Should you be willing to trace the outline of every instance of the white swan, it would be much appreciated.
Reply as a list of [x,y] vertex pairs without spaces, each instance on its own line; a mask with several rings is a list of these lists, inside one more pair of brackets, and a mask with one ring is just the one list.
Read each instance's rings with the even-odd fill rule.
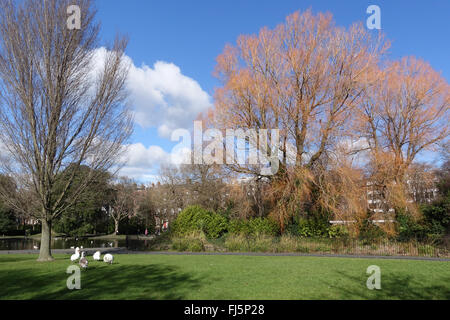
[[81,266],[84,270],[85,269],[88,267],[88,261],[84,256],[85,252],[84,251],[81,253],[81,257],[79,262],[80,268]]
[[101,259],[101,253],[102,252],[98,251],[94,253],[93,258],[95,261],[100,261]]
[[113,263],[113,259],[114,259],[113,255],[109,254],[105,254],[103,260],[105,262],[111,264]]
[[34,250],[38,250],[39,248],[39,247],[35,245],[33,246]]
[[73,262],[77,261],[80,257],[80,250],[78,247],[75,249],[75,253],[70,257],[72,258],[70,258],[72,262]]

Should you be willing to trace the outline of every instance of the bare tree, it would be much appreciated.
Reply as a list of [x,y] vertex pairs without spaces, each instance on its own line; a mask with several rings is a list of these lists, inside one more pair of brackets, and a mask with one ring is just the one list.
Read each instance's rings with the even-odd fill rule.
[[437,168],[427,164],[423,163],[415,163],[410,166],[407,172],[406,176],[408,189],[409,200],[413,200],[417,204],[431,203],[437,196],[438,191],[437,186],[438,178],[436,174]]
[[287,17],[285,23],[279,25],[274,29],[263,28],[258,35],[240,36],[236,46],[227,46],[224,51],[217,59],[216,74],[224,85],[215,91],[216,105],[212,114],[214,125],[219,128],[253,128],[262,129],[275,128],[280,129],[280,135],[283,142],[280,148],[283,154],[282,164],[286,165],[289,144],[295,148],[295,162],[298,167],[311,166],[327,151],[334,136],[341,136],[366,88],[374,80],[369,75],[373,65],[376,65],[387,47],[382,37],[374,39],[362,25],[354,25],[347,29],[335,27],[331,14],[314,15],[309,9],[301,14],[297,12]]
[[[0,195],[19,209],[38,218],[42,225],[42,236],[38,261],[49,261],[53,259],[51,255],[51,222],[77,201],[79,196],[95,177],[96,173],[109,169],[114,166],[132,129],[132,116],[124,103],[126,96],[124,85],[129,67],[124,63],[123,56],[128,40],[117,37],[112,47],[106,50],[103,61],[99,61],[96,52],[99,30],[99,26],[94,20],[96,12],[91,0],[28,0],[21,2],[10,0],[0,0],[0,141],[7,150],[9,161],[2,161],[2,171],[14,178],[19,189],[32,191],[39,203],[38,211],[10,200],[7,190],[0,189]],[[74,4],[79,6],[81,13],[81,29],[72,31],[67,26],[67,7]],[[74,178],[82,164],[92,168],[81,184],[73,185]],[[61,187],[56,188],[58,179],[64,179]],[[70,175],[61,175],[70,165]]]
[[164,165],[160,167],[159,177],[160,183],[158,192],[154,192],[154,199],[158,205],[160,210],[165,210],[181,208],[185,207],[185,194],[183,177],[181,176],[181,172],[179,168],[175,166],[171,165]]
[[[228,45],[217,59],[216,73],[223,85],[215,91],[215,108],[209,117],[216,128],[223,129],[279,129],[281,158],[278,176],[270,179],[281,183],[275,189],[274,199],[285,199],[277,204],[282,219],[295,210],[286,203],[298,203],[295,193],[300,182],[307,187],[309,172],[330,152],[339,141],[344,139],[344,133],[351,125],[355,111],[367,88],[373,84],[372,67],[378,63],[388,46],[381,35],[376,39],[359,23],[346,29],[336,27],[330,14],[321,14],[315,15],[309,10],[302,13],[297,12],[287,17],[285,22],[272,29],[264,28],[256,35],[240,36],[235,46]],[[251,165],[232,165],[232,170],[256,176],[260,175],[259,167],[257,173]],[[249,139],[248,144],[257,149],[258,143],[257,139]],[[290,173],[291,177],[279,177]]]
[[382,169],[391,171],[391,179],[402,184],[407,171],[419,154],[425,150],[437,151],[438,146],[448,138],[450,134],[448,123],[450,119],[450,88],[446,80],[425,61],[412,57],[406,57],[390,63],[386,69],[379,72],[379,81],[371,89],[362,101],[360,109],[360,118],[358,127],[362,128],[363,137],[368,145],[374,161]]
[[135,215],[137,207],[137,201],[136,195],[137,185],[130,179],[125,177],[121,177],[117,183],[113,187],[112,198],[108,206],[107,210],[109,214],[114,221],[115,227],[114,233],[117,235],[119,232],[119,223],[126,218]]
[[[414,163],[420,153],[426,150],[437,151],[440,143],[443,146],[450,133],[448,123],[450,119],[450,101],[449,86],[445,79],[427,63],[423,60],[412,57],[405,57],[398,61],[388,63],[386,68],[377,71],[379,81],[368,90],[368,94],[364,96],[358,109],[358,119],[355,123],[355,133],[359,132],[359,138],[367,147],[369,159],[367,170],[372,184],[379,190],[380,198],[385,204],[384,210],[401,209],[414,214],[418,213],[418,208],[412,200],[422,201],[409,193],[412,185],[408,185],[408,175],[413,174],[417,167]],[[421,179],[420,184],[429,185],[425,188],[431,190],[431,183]]]
[[223,207],[224,200],[226,189],[223,179],[223,174],[219,165],[206,165],[192,164],[190,165],[180,165],[180,173],[187,193],[185,203],[187,205],[192,205],[197,204],[202,206],[205,208],[213,210],[217,210]]
[[450,140],[448,140],[446,141],[441,143],[440,150],[441,157],[444,162],[449,162],[450,160]]

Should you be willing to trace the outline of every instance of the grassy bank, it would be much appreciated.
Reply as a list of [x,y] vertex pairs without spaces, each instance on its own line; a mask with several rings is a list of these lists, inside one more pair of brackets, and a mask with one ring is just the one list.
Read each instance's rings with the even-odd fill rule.
[[[110,235],[93,236],[89,236],[88,239],[93,240],[97,239],[100,240],[126,240],[127,235],[119,234],[120,235],[112,234],[108,234]],[[131,240],[150,240],[154,238],[154,236],[150,235],[151,236],[137,235],[128,235],[128,239]]]
[[126,235],[120,235],[122,234],[117,235],[113,233],[114,234],[102,235],[92,235],[87,237],[87,239],[94,240],[94,239],[103,240],[124,240],[126,239]]
[[184,252],[252,252],[275,253],[301,253],[324,254],[366,255],[389,256],[405,256],[428,257],[435,257],[450,258],[450,253],[448,248],[428,243],[421,243],[416,241],[402,242],[395,242],[387,239],[371,240],[362,240],[343,238],[337,238],[333,239],[327,238],[309,238],[297,237],[285,235],[280,237],[263,235],[257,236],[227,235],[218,239],[209,239],[200,233],[195,233],[181,237],[173,236],[168,234],[156,239],[151,243],[150,250],[164,250]]
[[[69,255],[56,255],[56,260],[51,263],[37,263],[35,255],[1,255],[0,260],[0,299],[206,299],[210,300],[219,299],[450,299],[450,262],[332,258],[302,257],[226,256],[152,255],[116,255],[113,265],[92,261],[92,257],[88,257],[90,264],[88,270],[81,272],[81,290],[68,290],[66,286],[67,276],[66,269],[70,264]],[[367,277],[366,270],[369,265],[378,265],[381,269],[381,290],[368,290],[366,286]]]

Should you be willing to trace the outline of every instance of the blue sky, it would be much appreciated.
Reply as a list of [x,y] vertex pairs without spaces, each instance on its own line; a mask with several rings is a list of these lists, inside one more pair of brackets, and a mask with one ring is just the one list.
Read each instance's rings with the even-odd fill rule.
[[[234,43],[239,35],[257,33],[262,26],[273,27],[284,21],[285,17],[295,11],[311,8],[315,12],[332,12],[337,25],[348,26],[355,22],[365,22],[369,15],[365,11],[370,4],[378,5],[381,9],[381,27],[386,36],[392,43],[389,53],[392,59],[407,55],[414,55],[425,59],[450,82],[450,36],[450,1],[444,0],[412,1],[378,1],[353,0],[349,1],[299,0],[229,0],[225,1],[207,0],[193,0],[189,1],[173,0],[156,1],[152,0],[97,0],[98,18],[102,24],[102,40],[112,41],[116,32],[127,33],[131,39],[126,53],[138,69],[146,65],[151,69],[156,70],[154,65],[158,60],[166,63],[158,68],[164,72],[169,72],[183,83],[189,79],[198,84],[203,91],[212,97],[215,87],[219,85],[212,73],[215,66],[215,59],[222,51],[226,43]],[[137,124],[132,139],[132,143],[140,143],[147,148],[151,146],[159,146],[168,153],[174,144],[162,135],[154,121],[144,126]],[[136,165],[143,165],[140,160],[136,160]],[[145,72],[151,78],[150,69]],[[197,92],[194,84],[189,82]]]

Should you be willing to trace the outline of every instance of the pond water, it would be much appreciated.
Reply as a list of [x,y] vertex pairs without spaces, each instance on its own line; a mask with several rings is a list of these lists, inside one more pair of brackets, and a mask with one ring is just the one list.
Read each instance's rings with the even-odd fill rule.
[[[74,239],[54,238],[52,241],[52,249],[70,249],[72,246],[79,247],[83,246],[84,249],[95,248],[106,248],[110,247],[114,248],[121,247],[126,247],[130,250],[140,250],[142,251],[149,250],[150,242],[149,240],[128,240],[128,244],[126,240],[115,240],[101,239],[103,240],[96,239],[92,240],[88,239],[80,239],[76,240]],[[33,250],[35,246],[40,247],[40,241],[29,238],[27,239],[0,239],[0,250]]]

